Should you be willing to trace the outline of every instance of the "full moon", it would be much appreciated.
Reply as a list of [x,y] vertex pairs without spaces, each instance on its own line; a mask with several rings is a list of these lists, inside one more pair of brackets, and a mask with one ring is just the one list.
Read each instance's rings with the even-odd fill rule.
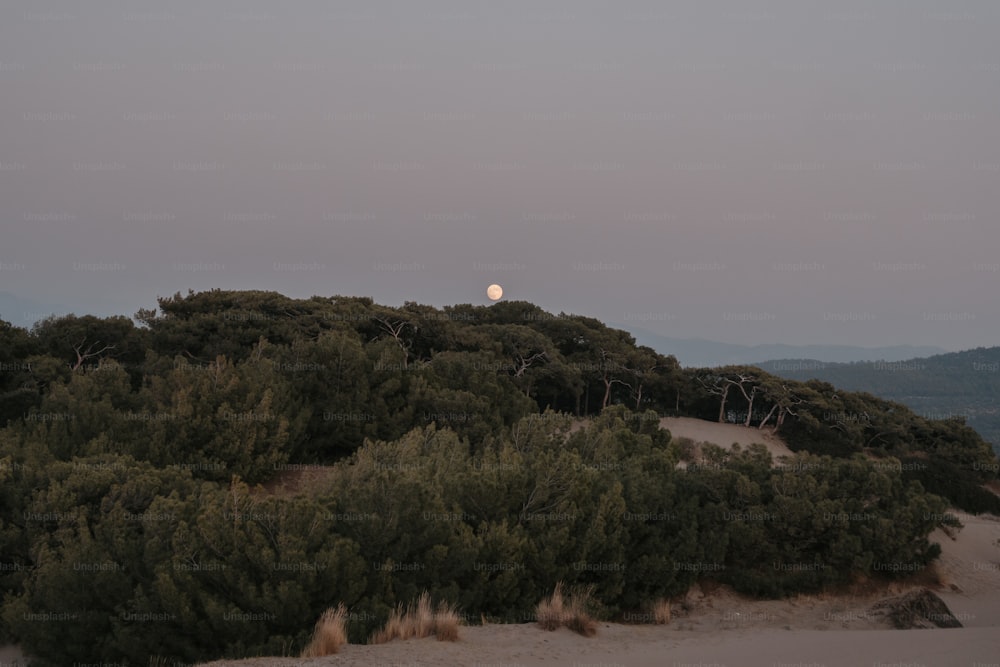
[[487,295],[489,299],[495,301],[500,299],[503,294],[503,290],[501,286],[497,284],[491,284],[487,289]]

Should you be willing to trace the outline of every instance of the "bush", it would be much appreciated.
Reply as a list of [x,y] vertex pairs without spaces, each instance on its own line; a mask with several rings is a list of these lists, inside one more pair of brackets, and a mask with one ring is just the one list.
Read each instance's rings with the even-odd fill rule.
[[973,514],[988,513],[1000,515],[1000,498],[982,486],[982,480],[977,478],[971,471],[959,467],[938,457],[933,456],[929,459],[914,457],[899,457],[904,478],[919,481],[926,491],[946,498],[958,508]]

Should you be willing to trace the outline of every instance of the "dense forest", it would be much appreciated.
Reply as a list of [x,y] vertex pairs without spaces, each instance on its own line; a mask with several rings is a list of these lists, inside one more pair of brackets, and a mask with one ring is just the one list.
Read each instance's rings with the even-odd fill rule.
[[863,391],[906,405],[918,414],[935,419],[960,419],[973,428],[1000,453],[1000,347],[990,347],[893,362],[824,363],[808,360],[780,360],[759,364],[761,368],[782,377],[802,381],[818,379],[848,391]]
[[[263,654],[298,654],[324,608],[345,602],[352,640],[363,641],[395,607],[425,591],[459,606],[468,619],[530,620],[533,607],[558,582],[594,589],[595,613],[611,620],[663,597],[680,596],[697,580],[714,580],[751,595],[775,596],[918,572],[940,552],[926,537],[939,525],[953,524],[948,507],[1000,513],[1000,498],[983,488],[998,477],[998,458],[978,434],[960,421],[927,419],[894,402],[820,382],[787,380],[750,366],[691,370],[589,317],[548,313],[524,301],[436,308],[412,303],[390,308],[356,296],[291,299],[275,293],[213,291],[168,297],[132,318],[73,316],[44,320],[28,331],[0,322],[0,587],[0,638],[19,642],[46,664],[97,662],[160,664]],[[778,465],[762,446],[729,451],[707,445],[696,463],[658,422],[665,414],[723,421],[780,434],[797,454]],[[306,471],[309,485],[273,492],[279,482]]]

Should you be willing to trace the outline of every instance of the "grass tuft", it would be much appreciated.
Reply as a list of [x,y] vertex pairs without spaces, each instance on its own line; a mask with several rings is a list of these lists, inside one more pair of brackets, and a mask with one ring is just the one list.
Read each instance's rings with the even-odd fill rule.
[[368,639],[370,644],[386,643],[395,639],[406,639],[434,636],[440,641],[457,641],[462,620],[455,606],[443,601],[439,603],[436,613],[433,609],[429,592],[424,591],[418,599],[415,606],[411,603],[404,609],[401,604],[392,612],[385,625]]
[[434,627],[435,635],[438,641],[458,641],[459,626],[463,623],[456,607],[443,601],[439,605],[434,621]]
[[669,600],[662,598],[653,603],[651,610],[652,618],[656,624],[664,625],[670,623],[671,619],[671,606]]
[[552,631],[560,627],[563,618],[565,614],[562,592],[562,582],[557,582],[553,593],[549,598],[541,600],[536,607],[536,618],[539,625],[546,630]]
[[311,641],[304,649],[300,657],[318,657],[336,654],[342,646],[348,643],[346,625],[347,609],[342,602],[338,607],[327,609],[317,621]]
[[558,582],[555,587],[552,595],[544,599],[536,605],[536,619],[540,627],[546,630],[553,631],[560,627],[565,627],[586,637],[593,637],[597,631],[597,625],[586,610],[587,604],[593,589],[588,589],[582,594],[563,597],[562,582]]

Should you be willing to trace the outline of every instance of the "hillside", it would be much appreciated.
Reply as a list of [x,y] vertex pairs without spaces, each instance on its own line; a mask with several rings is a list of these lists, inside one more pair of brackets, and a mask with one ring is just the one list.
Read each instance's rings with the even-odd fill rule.
[[391,308],[357,296],[291,299],[275,293],[212,291],[164,298],[136,318],[73,316],[44,320],[29,331],[0,322],[0,593],[0,642],[17,643],[44,666],[83,662],[154,664],[299,653],[324,610],[341,602],[352,610],[345,632],[360,643],[385,624],[392,609],[429,591],[435,602],[458,606],[467,621],[523,622],[556,584],[591,593],[592,613],[603,622],[622,620],[699,589],[724,586],[735,595],[775,600],[837,589],[863,579],[889,584],[904,574],[883,564],[906,563],[907,574],[927,569],[941,553],[933,532],[953,524],[946,509],[1000,513],[1000,499],[982,488],[997,481],[998,459],[975,431],[956,422],[924,419],[900,404],[820,383],[788,381],[748,366],[690,370],[593,318],[548,313],[525,301],[437,308],[413,303]]
[[1000,453],[1000,347],[990,347],[894,362],[884,361],[845,363],[827,363],[806,359],[783,359],[757,364],[764,370],[786,378],[804,381],[815,378],[845,390],[866,392],[907,405],[918,414],[931,419],[962,419],[978,432]]

